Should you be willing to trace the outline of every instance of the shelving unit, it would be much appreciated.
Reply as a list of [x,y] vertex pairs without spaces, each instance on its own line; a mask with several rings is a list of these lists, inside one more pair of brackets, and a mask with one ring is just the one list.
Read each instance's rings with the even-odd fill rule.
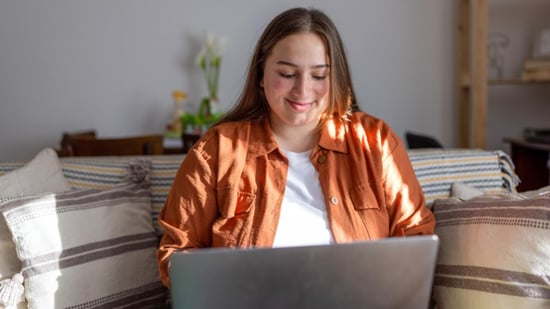
[[544,81],[529,81],[520,79],[488,80],[488,58],[487,49],[489,4],[489,0],[457,0],[458,6],[457,37],[458,41],[457,68],[458,140],[459,147],[474,148],[486,148],[487,140],[488,96],[488,85],[514,85],[543,84],[550,83],[550,80]]
[[518,79],[504,79],[500,80],[490,80],[487,82],[491,85],[512,85],[531,84],[543,84],[550,83],[550,80],[546,81],[533,81]]
[[458,99],[458,141],[460,147],[466,147],[485,148],[486,142],[487,118],[487,59],[486,40],[488,33],[488,0],[458,0],[458,71]]

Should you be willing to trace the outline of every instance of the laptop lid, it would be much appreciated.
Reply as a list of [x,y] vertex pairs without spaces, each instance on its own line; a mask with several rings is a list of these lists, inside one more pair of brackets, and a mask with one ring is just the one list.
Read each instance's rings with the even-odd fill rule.
[[218,248],[194,250],[183,253],[178,252],[171,255],[169,270],[173,308],[242,308],[395,308],[426,309],[429,305],[439,240],[435,235],[364,241],[342,244],[296,247],[240,249]]

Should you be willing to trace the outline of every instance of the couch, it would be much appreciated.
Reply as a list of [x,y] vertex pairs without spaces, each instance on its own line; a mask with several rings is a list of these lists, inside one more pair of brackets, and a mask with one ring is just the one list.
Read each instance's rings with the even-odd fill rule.
[[[160,283],[156,267],[155,248],[162,231],[156,220],[177,170],[185,155],[101,157],[76,157],[58,158],[53,150],[45,149],[29,162],[0,162],[0,289],[0,306],[17,303],[19,308],[52,308],[78,306],[85,308],[98,306],[113,307],[121,305],[138,308],[156,308],[165,306],[169,294]],[[511,159],[501,151],[457,149],[419,149],[409,151],[410,158],[425,195],[427,206],[433,210],[438,221],[436,232],[440,238],[440,249],[433,286],[433,303],[438,308],[550,308],[550,250],[547,244],[550,237],[550,194],[543,190],[526,195],[515,192],[518,182]]]

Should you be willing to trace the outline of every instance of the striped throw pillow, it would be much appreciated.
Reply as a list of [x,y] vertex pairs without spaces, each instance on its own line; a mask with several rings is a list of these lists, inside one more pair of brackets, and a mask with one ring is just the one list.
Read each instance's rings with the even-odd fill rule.
[[[61,158],[64,174],[66,179],[73,188],[84,188],[109,189],[123,181],[130,172],[129,162],[141,158],[117,157],[69,157],[65,158]],[[141,159],[151,160],[151,168],[149,179],[151,190],[151,210],[153,225],[158,235],[162,235],[162,230],[157,220],[159,213],[163,206],[176,173],[185,155],[167,155],[165,156],[145,156]]]
[[151,189],[151,210],[153,221],[153,225],[158,234],[161,235],[163,231],[161,226],[158,223],[158,216],[164,204],[174,179],[184,157],[183,155],[174,155],[170,156],[151,156],[152,166],[150,179]]
[[433,208],[436,219],[436,233],[440,239],[440,247],[434,282],[433,296],[438,308],[550,308],[550,192],[543,192],[530,199],[523,194],[504,193],[480,196],[466,201],[456,198],[435,201]]
[[151,222],[150,201],[150,190],[137,184],[122,184],[108,190],[86,189],[77,189],[57,194],[49,193],[30,195],[8,200],[0,204],[0,209],[13,236],[17,251],[22,263],[22,273],[25,280],[25,295],[30,308],[80,308],[129,306],[141,308],[160,307],[165,303],[166,291],[159,279],[155,254],[157,242],[157,236]]

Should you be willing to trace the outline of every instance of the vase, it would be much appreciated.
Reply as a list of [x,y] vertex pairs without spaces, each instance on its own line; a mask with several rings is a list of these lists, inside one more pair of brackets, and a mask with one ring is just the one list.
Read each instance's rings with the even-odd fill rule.
[[199,109],[199,116],[202,120],[203,124],[209,127],[219,118],[220,114],[219,102],[217,98],[209,97],[204,97],[201,102]]

